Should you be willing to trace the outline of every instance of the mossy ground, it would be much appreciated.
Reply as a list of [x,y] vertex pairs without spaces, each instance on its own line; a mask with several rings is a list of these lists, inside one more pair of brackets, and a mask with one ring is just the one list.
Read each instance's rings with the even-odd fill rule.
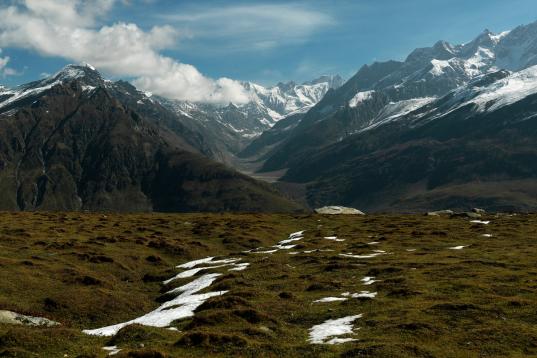
[[[404,215],[333,216],[306,215],[160,214],[2,213],[0,217],[0,308],[49,318],[62,323],[60,327],[46,328],[0,325],[0,355],[16,357],[106,357],[103,346],[116,345],[123,349],[116,357],[292,356],[399,357],[537,357],[537,215],[488,215],[489,225],[471,223],[469,219]],[[175,322],[178,331],[138,326],[127,326],[114,337],[92,337],[81,333],[81,329],[96,328],[135,318],[159,306],[159,297],[170,287],[162,287],[161,281],[177,273],[176,265],[207,256],[238,257],[251,264],[247,270],[223,274],[207,291],[230,290],[227,294],[209,300],[198,309],[194,317]],[[364,314],[355,324],[354,342],[331,346],[308,344],[308,329],[327,320],[357,314]],[[270,254],[246,254],[244,250],[273,245],[299,230],[307,230],[295,248]],[[312,303],[316,299],[363,290],[378,291],[376,299],[350,299],[344,302]],[[374,249],[383,250],[388,254],[366,259],[345,258],[339,253],[368,254]],[[360,280],[365,276],[373,276],[380,281],[365,287]],[[322,238],[333,235],[346,241],[336,242]],[[189,283],[193,278],[178,280],[173,286]],[[461,250],[448,249],[460,245],[470,245]],[[289,251],[301,251],[291,256]]]

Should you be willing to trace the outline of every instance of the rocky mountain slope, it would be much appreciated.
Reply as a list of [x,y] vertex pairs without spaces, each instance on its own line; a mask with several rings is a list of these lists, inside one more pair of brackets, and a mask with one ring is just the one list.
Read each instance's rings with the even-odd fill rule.
[[[329,93],[287,131],[271,132],[276,141],[267,141],[268,133],[252,142],[240,155],[264,160],[262,171],[286,171],[283,181],[308,185],[308,199],[311,205],[332,204],[352,204],[375,210],[412,210],[423,208],[433,196],[433,189],[443,191],[434,206],[450,205],[463,206],[470,203],[471,191],[477,188],[485,190],[483,202],[491,208],[537,208],[533,189],[525,183],[521,193],[515,193],[517,180],[534,180],[533,164],[526,159],[535,160],[533,151],[527,143],[537,143],[533,133],[533,114],[537,112],[533,102],[535,82],[533,65],[537,64],[537,22],[497,35],[486,30],[470,43],[455,46],[445,42],[439,42],[430,48],[416,49],[404,62],[392,61],[365,66],[343,86]],[[429,182],[432,172],[439,182],[435,184]],[[472,185],[477,185],[458,190],[455,185]],[[498,183],[487,188],[483,181]],[[422,199],[412,202],[418,195]]]
[[125,83],[114,83],[104,80],[92,67],[70,65],[54,76],[10,90],[3,89],[0,95],[0,206],[0,210],[103,210],[126,211],[233,211],[296,210],[298,206],[284,199],[268,186],[211,161],[201,154],[211,150],[195,127],[183,121],[158,103]]
[[316,152],[318,148],[338,141],[371,125],[382,122],[391,116],[410,111],[478,78],[501,69],[517,71],[537,63],[537,41],[534,36],[537,32],[537,22],[526,26],[522,26],[512,31],[499,34],[494,34],[486,30],[471,42],[463,45],[453,45],[443,41],[437,42],[433,47],[417,49],[410,54],[405,61],[391,61],[362,66],[356,75],[339,88],[331,92],[309,111],[297,127],[288,133],[285,140],[271,151],[270,159],[266,162],[263,170],[271,171],[292,166],[295,160],[286,153],[299,153]]
[[309,183],[308,199],[312,205],[333,202],[359,206],[371,210],[415,211],[430,208],[466,208],[479,205],[494,210],[537,210],[537,149],[537,65],[513,74],[503,71],[491,74],[456,90],[409,113],[395,116],[381,124],[370,126],[340,142],[328,146],[311,157],[302,157],[302,162],[287,171],[284,181]]

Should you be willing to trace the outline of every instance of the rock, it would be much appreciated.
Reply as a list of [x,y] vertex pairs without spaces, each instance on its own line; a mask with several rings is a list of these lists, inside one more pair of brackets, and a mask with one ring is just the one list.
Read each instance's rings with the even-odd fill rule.
[[359,210],[358,209],[340,206],[326,206],[324,207],[315,209],[316,214],[333,215],[364,215],[366,214]]
[[7,324],[25,325],[32,326],[41,326],[50,327],[59,325],[59,323],[42,317],[35,317],[19,314],[15,312],[4,310],[0,310],[0,323]]
[[451,215],[454,217],[463,217],[472,218],[474,219],[481,218],[481,214],[480,214],[473,212],[464,212],[462,213],[458,213]]
[[473,207],[472,212],[479,214],[484,214],[487,212],[483,209],[478,208],[474,208]]
[[448,215],[452,215],[455,213],[451,210],[441,210],[437,211],[432,211],[427,213],[426,215],[429,216],[435,216]]

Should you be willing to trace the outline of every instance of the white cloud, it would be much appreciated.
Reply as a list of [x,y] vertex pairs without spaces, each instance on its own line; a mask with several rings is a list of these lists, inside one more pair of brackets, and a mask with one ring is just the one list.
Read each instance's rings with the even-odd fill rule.
[[313,34],[327,26],[335,25],[335,21],[329,14],[318,11],[299,4],[289,3],[287,4],[261,4],[220,7],[211,6],[206,8],[199,7],[179,14],[164,14],[160,16],[162,18],[184,28],[194,37],[199,38],[219,39],[222,46],[226,51],[233,50],[253,51],[271,49],[279,46],[299,43],[309,40]]
[[66,0],[24,0],[24,5],[31,13],[53,24],[72,26],[86,26],[93,25],[96,16],[105,14],[112,6],[115,0],[96,0],[90,1]]
[[238,82],[225,78],[214,80],[203,75],[193,66],[180,63],[174,59],[161,55],[160,50],[173,48],[177,42],[179,33],[170,26],[156,26],[146,32],[133,23],[116,23],[110,26],[95,27],[96,19],[107,12],[112,6],[115,0],[20,0],[14,5],[0,8],[0,47],[19,47],[34,50],[43,55],[61,57],[78,62],[87,62],[112,75],[135,77],[135,84],[144,90],[177,99],[195,101],[224,103],[228,102],[241,103],[248,102],[248,97]]
[[[0,57],[0,71],[2,71],[7,65],[10,60],[10,57],[6,56],[7,57]],[[0,48],[0,55],[2,51]]]
[[[0,57],[0,76],[2,77],[11,76],[19,74],[17,71],[7,66],[10,61],[10,57],[8,56],[4,56],[6,57]],[[0,56],[2,53],[2,49],[0,49]]]

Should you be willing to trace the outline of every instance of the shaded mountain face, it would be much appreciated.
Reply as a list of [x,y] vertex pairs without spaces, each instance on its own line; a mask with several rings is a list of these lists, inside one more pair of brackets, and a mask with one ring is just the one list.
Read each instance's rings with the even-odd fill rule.
[[403,61],[390,61],[362,67],[358,73],[338,89],[331,91],[287,131],[271,131],[252,142],[242,154],[251,158],[261,158],[264,162],[261,172],[286,172],[282,182],[300,183],[307,187],[307,199],[311,206],[339,204],[359,207],[368,210],[416,210],[447,207],[460,208],[475,205],[496,209],[537,210],[535,171],[535,117],[534,96],[536,84],[534,66],[537,62],[537,22],[499,35],[485,31],[472,42],[462,45],[453,45],[442,41],[429,48],[416,49]]
[[370,126],[385,122],[392,116],[411,111],[422,105],[443,96],[451,90],[464,86],[478,78],[502,69],[517,71],[537,63],[537,22],[502,34],[494,34],[486,30],[474,40],[464,45],[453,45],[441,40],[432,47],[417,49],[410,54],[405,61],[391,61],[364,66],[348,81],[336,90],[328,92],[321,101],[310,110],[296,128],[288,132],[285,139],[277,146],[271,149],[262,171],[272,171],[291,167],[300,161],[302,156],[317,152],[319,148],[339,141]]
[[292,211],[300,208],[278,195],[272,188],[214,162],[199,153],[204,152],[203,139],[148,96],[142,95],[124,83],[113,83],[103,80],[96,70],[86,66],[69,66],[51,78],[28,84],[14,90],[3,90],[0,94],[0,210],[76,210],[159,211]]

